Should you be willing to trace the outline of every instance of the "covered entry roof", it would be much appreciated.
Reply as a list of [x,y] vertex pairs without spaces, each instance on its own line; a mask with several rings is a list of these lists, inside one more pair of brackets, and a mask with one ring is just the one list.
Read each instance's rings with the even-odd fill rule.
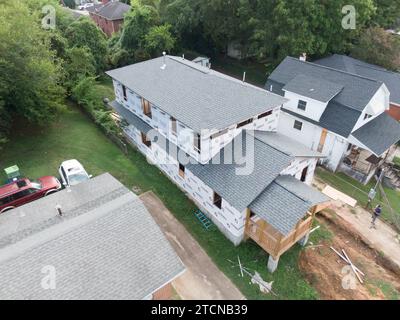
[[249,207],[255,214],[269,223],[273,227],[285,236],[289,234],[295,228],[297,223],[303,218],[311,207],[321,203],[329,201],[330,199],[318,191],[291,176],[280,176],[253,201]]
[[353,136],[364,145],[373,152],[376,156],[380,156],[394,144],[400,141],[400,124],[394,119],[386,113],[383,113],[352,133]]

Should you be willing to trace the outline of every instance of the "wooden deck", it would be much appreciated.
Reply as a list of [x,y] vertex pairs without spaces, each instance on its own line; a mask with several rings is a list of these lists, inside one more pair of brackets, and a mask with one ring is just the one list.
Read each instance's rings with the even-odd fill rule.
[[275,229],[269,224],[267,222],[256,216],[248,219],[246,226],[245,234],[263,248],[267,252],[276,259],[293,246],[293,245],[307,234],[311,228],[313,220],[313,214],[309,213],[303,220],[298,223],[295,229],[290,232],[287,236],[285,236]]

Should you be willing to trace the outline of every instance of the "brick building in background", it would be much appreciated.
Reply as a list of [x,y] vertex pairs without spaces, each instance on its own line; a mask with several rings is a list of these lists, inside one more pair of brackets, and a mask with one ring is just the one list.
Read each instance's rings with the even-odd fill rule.
[[106,35],[110,37],[114,33],[119,31],[124,20],[124,14],[131,10],[131,6],[126,4],[119,1],[106,0],[102,0],[102,2],[93,6],[88,8],[87,11],[89,12],[90,16],[98,26]]

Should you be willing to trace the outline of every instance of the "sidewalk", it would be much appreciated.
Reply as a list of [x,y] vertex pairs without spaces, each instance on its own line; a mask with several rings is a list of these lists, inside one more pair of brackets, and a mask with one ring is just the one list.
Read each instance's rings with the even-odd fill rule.
[[387,224],[379,220],[376,223],[376,229],[371,229],[371,213],[361,207],[351,208],[339,200],[332,201],[332,208],[336,213],[340,217],[343,219],[357,231],[364,241],[376,250],[383,253],[385,257],[391,260],[397,267],[400,271],[400,244],[397,232]]
[[173,282],[174,287],[180,297],[185,300],[243,300],[245,298],[232,282],[220,271],[193,237],[187,232],[185,228],[168,210],[157,196],[152,192],[147,192],[139,196],[154,219],[157,223],[183,262],[187,269],[185,273]]

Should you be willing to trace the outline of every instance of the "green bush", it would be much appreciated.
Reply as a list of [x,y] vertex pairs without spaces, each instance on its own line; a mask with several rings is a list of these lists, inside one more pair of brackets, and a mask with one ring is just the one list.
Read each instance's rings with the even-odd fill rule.
[[71,98],[89,114],[97,125],[98,125],[108,134],[113,134],[118,136],[120,134],[120,130],[113,120],[110,115],[110,111],[108,111],[104,104],[103,99],[98,93],[96,87],[97,83],[95,77],[84,77],[79,80],[77,84],[73,88],[71,94]]

